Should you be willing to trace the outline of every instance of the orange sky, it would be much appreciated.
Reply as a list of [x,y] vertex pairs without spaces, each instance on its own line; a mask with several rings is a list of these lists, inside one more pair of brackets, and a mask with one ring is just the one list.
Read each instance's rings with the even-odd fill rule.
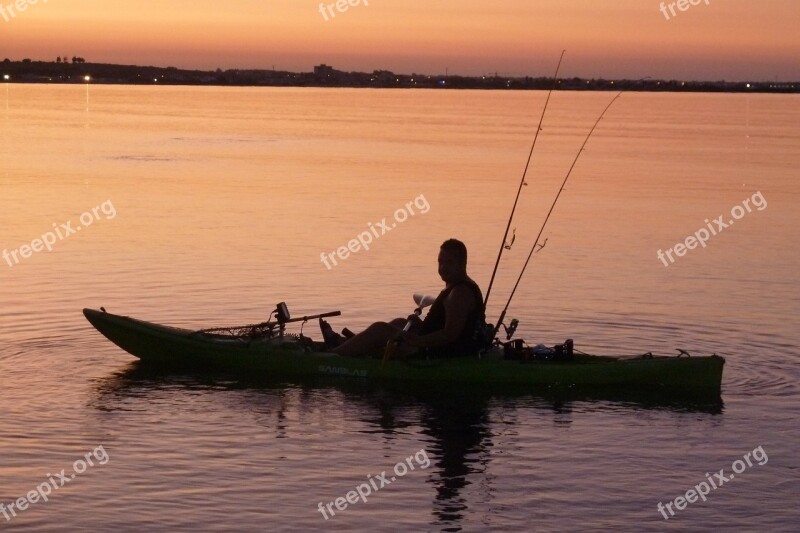
[[[21,13],[0,15],[0,57],[54,60],[57,55],[82,56],[88,61],[195,68],[273,68],[308,72],[314,64],[327,63],[343,70],[387,69],[399,72],[479,74],[497,72],[507,75],[550,75],[561,48],[568,49],[563,71],[564,76],[744,80],[800,80],[800,0],[708,0],[666,19],[656,0],[368,0],[325,22],[317,0],[39,0]],[[8,6],[13,0],[0,0],[0,5]]]

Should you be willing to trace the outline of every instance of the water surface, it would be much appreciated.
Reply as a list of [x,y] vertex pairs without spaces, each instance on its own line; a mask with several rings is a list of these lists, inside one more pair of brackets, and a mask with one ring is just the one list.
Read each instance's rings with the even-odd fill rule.
[[[178,326],[196,328],[261,321],[284,299],[295,314],[342,310],[334,325],[358,330],[374,320],[406,315],[412,310],[411,293],[440,290],[435,261],[440,242],[454,236],[469,245],[471,274],[485,289],[545,95],[540,92],[422,91],[91,86],[88,112],[83,87],[11,85],[8,111],[0,114],[0,249],[13,250],[105,203],[92,224],[13,266],[0,261],[0,397],[4,411],[0,428],[0,502],[9,504],[102,444],[110,457],[3,525],[32,530],[316,529],[367,530],[382,525],[413,530],[757,529],[792,530],[800,487],[796,422],[800,297],[797,289],[800,102],[795,96],[626,93],[602,122],[579,162],[546,230],[547,245],[533,262],[509,311],[521,320],[519,336],[550,345],[574,337],[577,347],[590,353],[674,353],[675,347],[726,356],[721,398],[697,403],[608,392],[424,390],[342,382],[287,383],[261,376],[162,375],[149,372],[90,328],[79,310],[89,306]],[[498,315],[553,196],[589,128],[612,94],[563,92],[553,96],[515,223],[517,239],[502,266],[489,307],[490,319]],[[674,499],[760,445],[770,458],[665,522],[655,506]],[[431,466],[418,469],[326,521],[317,509],[423,449]],[[767,202],[666,268],[656,256],[759,192]],[[429,206],[330,270],[319,259],[422,195]]]

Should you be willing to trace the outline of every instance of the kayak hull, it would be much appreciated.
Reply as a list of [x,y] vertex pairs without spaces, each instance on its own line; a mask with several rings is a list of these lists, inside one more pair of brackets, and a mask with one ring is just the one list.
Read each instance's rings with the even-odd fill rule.
[[226,338],[161,325],[90,309],[83,309],[87,320],[109,340],[127,352],[143,361],[168,366],[208,367],[254,372],[263,377],[335,376],[375,380],[425,381],[470,384],[499,384],[549,387],[570,386],[605,387],[651,387],[720,391],[724,359],[718,356],[688,357],[619,358],[584,356],[570,362],[527,362],[506,360],[498,352],[479,357],[426,360],[390,360],[385,363],[375,358],[353,358],[318,352],[307,352],[294,338],[245,340]]

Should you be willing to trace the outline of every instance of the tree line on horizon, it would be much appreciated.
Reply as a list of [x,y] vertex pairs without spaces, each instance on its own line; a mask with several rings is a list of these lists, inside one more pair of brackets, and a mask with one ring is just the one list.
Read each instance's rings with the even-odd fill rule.
[[[84,58],[80,57],[73,56],[72,59],[72,63],[75,64],[79,64],[84,63],[86,62]],[[61,56],[57,56],[56,63],[65,63],[65,64],[69,63],[69,58],[66,56],[63,57],[63,61]]]
[[[60,64],[69,64],[70,62],[70,58],[67,56],[57,56],[55,63]],[[71,59],[72,64],[82,64],[87,62],[83,57],[73,56]],[[32,59],[28,58],[25,58],[20,61],[23,63],[33,63]],[[12,63],[11,59],[5,58],[2,63]]]

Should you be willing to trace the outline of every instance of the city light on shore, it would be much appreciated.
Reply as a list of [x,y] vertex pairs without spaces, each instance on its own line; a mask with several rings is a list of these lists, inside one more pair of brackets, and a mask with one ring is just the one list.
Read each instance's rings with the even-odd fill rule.
[[87,75],[86,74],[83,78],[86,83],[86,110],[88,113],[90,104],[89,95],[89,87],[91,80],[91,76]]

